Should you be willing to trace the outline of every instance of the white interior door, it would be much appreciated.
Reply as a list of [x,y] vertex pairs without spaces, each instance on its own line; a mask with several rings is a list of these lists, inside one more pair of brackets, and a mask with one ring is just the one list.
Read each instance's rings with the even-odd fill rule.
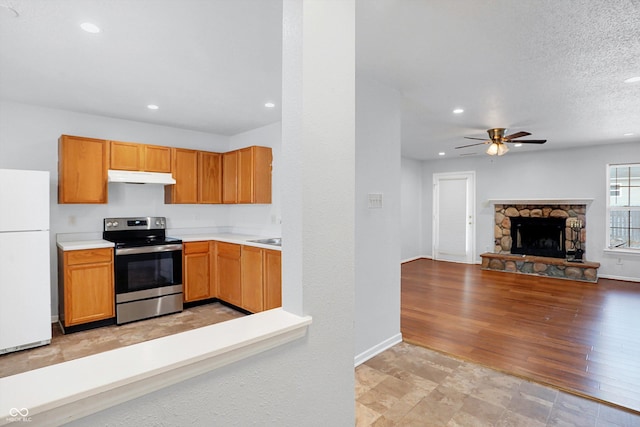
[[463,172],[434,174],[433,227],[433,259],[466,263],[474,263],[475,253],[475,172]]

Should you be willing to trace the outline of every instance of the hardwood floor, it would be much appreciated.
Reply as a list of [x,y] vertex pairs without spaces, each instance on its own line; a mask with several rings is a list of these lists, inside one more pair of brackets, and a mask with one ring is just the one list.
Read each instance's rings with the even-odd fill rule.
[[406,341],[440,351],[511,374],[553,386],[563,390],[640,412],[640,283],[601,279],[595,284],[511,273],[480,270],[480,266],[419,259],[402,265],[401,331]]

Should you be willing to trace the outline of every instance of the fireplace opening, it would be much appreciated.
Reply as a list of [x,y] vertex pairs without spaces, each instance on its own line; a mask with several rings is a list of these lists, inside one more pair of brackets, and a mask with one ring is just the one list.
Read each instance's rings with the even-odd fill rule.
[[519,254],[563,258],[566,256],[565,240],[565,228],[566,218],[510,217],[511,223],[511,233],[512,241],[511,254]]

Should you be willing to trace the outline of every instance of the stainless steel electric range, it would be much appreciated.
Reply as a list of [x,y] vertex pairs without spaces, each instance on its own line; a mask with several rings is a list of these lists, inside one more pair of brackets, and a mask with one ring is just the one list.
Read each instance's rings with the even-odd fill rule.
[[116,323],[121,324],[166,314],[182,311],[183,307],[182,262],[182,240],[166,237],[166,217],[134,217],[132,218],[105,218],[103,235],[104,239],[115,243],[115,269]]

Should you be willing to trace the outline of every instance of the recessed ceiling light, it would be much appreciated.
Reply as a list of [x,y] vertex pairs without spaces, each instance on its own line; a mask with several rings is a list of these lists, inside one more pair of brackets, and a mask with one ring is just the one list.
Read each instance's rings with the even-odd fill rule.
[[453,113],[456,114],[460,114],[464,112],[464,109],[458,108],[457,108],[453,110]]
[[91,33],[98,33],[101,31],[99,27],[94,24],[89,22],[87,22],[80,24],[80,26],[84,31]]
[[626,83],[631,83],[640,82],[640,76],[637,76],[629,78],[623,81]]
[[521,147],[522,145],[522,143],[516,143],[515,142],[514,147]]
[[446,153],[444,152],[439,152],[438,155],[441,156],[445,156]]
[[635,134],[631,132],[630,133],[626,133],[622,135],[624,136],[632,136]]
[[151,110],[158,110],[159,108],[159,106],[154,104],[151,104],[147,105],[147,108]]
[[265,102],[265,107],[268,108],[274,108],[275,106],[275,104],[271,102],[267,102],[266,104]]

